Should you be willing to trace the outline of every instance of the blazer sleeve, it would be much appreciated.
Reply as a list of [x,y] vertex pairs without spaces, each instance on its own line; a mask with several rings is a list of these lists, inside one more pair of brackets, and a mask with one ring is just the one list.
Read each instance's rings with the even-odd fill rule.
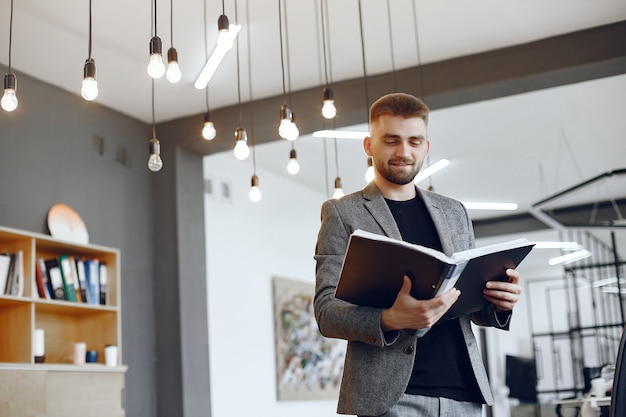
[[321,214],[321,225],[315,250],[316,270],[316,286],[314,300],[314,311],[320,332],[326,337],[343,339],[351,341],[358,341],[372,345],[383,346],[393,342],[397,337],[397,332],[384,334],[380,327],[380,320],[383,309],[358,306],[339,299],[335,297],[335,291],[340,275],[343,260],[350,235],[352,231],[340,214],[336,200],[328,200],[322,205]]

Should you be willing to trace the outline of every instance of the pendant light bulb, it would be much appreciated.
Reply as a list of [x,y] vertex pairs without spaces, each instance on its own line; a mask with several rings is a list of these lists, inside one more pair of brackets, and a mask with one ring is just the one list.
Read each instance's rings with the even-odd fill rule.
[[365,180],[367,183],[371,182],[374,178],[375,177],[375,173],[373,165],[372,158],[368,156],[367,163],[367,168],[365,174]]
[[338,199],[344,196],[344,192],[342,186],[342,182],[340,176],[335,179],[334,187],[335,185],[334,191],[332,197],[334,199]]
[[289,174],[294,175],[298,174],[300,170],[300,165],[297,159],[295,149],[290,150],[290,158],[287,165],[287,170]]
[[296,124],[293,121],[288,124],[286,134],[286,139],[290,141],[295,141],[299,136],[299,130]]
[[90,58],[86,60],[84,68],[84,78],[82,83],[81,94],[84,99],[88,101],[92,101],[96,99],[99,93],[98,88],[96,77],[96,68],[94,60]]
[[216,130],[214,125],[210,118],[210,112],[206,112],[204,116],[204,123],[202,131],[202,136],[205,140],[209,141],[215,138],[216,136]]
[[178,83],[182,77],[182,73],[179,66],[177,52],[175,48],[171,47],[168,51],[167,56],[168,54],[168,65],[166,75],[167,80],[171,83]]
[[16,94],[16,89],[17,81],[16,77],[14,73],[6,73],[4,79],[4,93],[2,98],[0,101],[0,105],[5,111],[10,112],[14,111],[18,107],[18,102]]
[[238,127],[235,132],[236,143],[234,149],[234,155],[237,159],[242,160],[247,159],[250,153],[250,150],[247,144],[247,134],[244,128]]
[[287,140],[291,141],[295,141],[299,136],[299,130],[293,120],[294,116],[291,110],[288,105],[284,104],[280,108],[280,123],[278,131],[280,137]]
[[158,36],[154,36],[150,41],[150,59],[147,67],[147,71],[150,76],[155,79],[161,78],[165,72],[165,67],[163,63],[162,56],[162,44],[161,40]]
[[160,156],[160,144],[158,140],[154,136],[150,141],[150,154],[148,162],[148,167],[150,171],[157,172],[162,168],[163,164],[162,160]]
[[287,135],[291,121],[291,110],[286,104],[282,104],[280,108],[280,122],[278,130],[279,136],[287,140]]
[[262,196],[262,194],[258,184],[259,182],[258,177],[257,175],[253,175],[251,179],[251,187],[248,194],[250,201],[255,202],[257,202],[261,200]]
[[332,90],[326,86],[323,91],[323,104],[321,112],[323,117],[327,119],[333,119],[336,115],[337,111],[334,102],[334,96]]

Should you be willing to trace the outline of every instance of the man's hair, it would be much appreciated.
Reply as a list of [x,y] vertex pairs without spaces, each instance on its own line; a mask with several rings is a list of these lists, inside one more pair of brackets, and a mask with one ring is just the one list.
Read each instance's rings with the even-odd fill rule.
[[383,96],[378,99],[371,105],[369,115],[371,123],[377,120],[380,116],[385,115],[399,116],[405,118],[419,117],[423,119],[426,124],[428,124],[429,107],[417,98],[409,94],[403,93],[392,93]]

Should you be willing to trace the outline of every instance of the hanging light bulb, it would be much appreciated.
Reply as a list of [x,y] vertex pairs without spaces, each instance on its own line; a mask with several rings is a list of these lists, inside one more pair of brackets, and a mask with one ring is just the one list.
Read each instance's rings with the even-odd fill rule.
[[150,154],[148,162],[148,167],[151,171],[156,172],[162,168],[163,164],[162,160],[160,156],[160,144],[157,138],[153,137],[150,141]]
[[336,108],[334,104],[334,96],[333,92],[330,88],[326,87],[323,91],[323,104],[321,112],[323,117],[327,119],[333,119],[336,115]]
[[170,47],[167,54],[168,56],[168,65],[166,75],[167,80],[171,83],[176,83],[180,81],[182,77],[182,73],[179,66],[178,61],[178,57],[176,49],[174,47]]
[[288,105],[284,104],[280,106],[280,123],[278,131],[279,135],[286,140],[293,141],[297,139],[299,135],[299,130],[293,121],[293,114]]
[[298,174],[300,170],[300,165],[297,159],[296,154],[296,150],[291,148],[290,153],[290,158],[287,165],[287,170],[289,174],[294,175]]
[[261,200],[262,196],[262,194],[258,184],[259,182],[258,177],[256,174],[251,177],[251,187],[248,194],[249,198],[252,202],[257,202]]
[[250,152],[249,148],[247,144],[247,133],[244,128],[238,127],[235,132],[236,143],[234,149],[234,155],[237,159],[242,160],[248,159]]
[[165,67],[163,63],[162,56],[162,40],[157,36],[153,36],[150,41],[150,59],[147,67],[147,71],[150,76],[154,79],[160,78],[164,75],[165,71]]
[[2,99],[0,100],[0,104],[3,109],[8,112],[12,112],[17,108],[18,104],[16,93],[16,87],[17,81],[16,77],[14,73],[7,73],[4,77],[4,93]]
[[295,113],[291,112],[291,122],[288,129],[287,136],[287,140],[291,141],[295,141],[299,136],[299,130],[296,124],[295,119]]
[[280,108],[280,123],[278,131],[279,134],[282,138],[287,139],[287,135],[291,121],[291,110],[286,104],[282,104]]
[[96,99],[98,95],[98,87],[96,79],[96,66],[91,54],[92,46],[92,4],[91,0],[89,2],[89,33],[88,56],[84,66],[84,75],[81,90],[81,96],[88,101],[92,101]]
[[375,175],[372,158],[368,156],[367,161],[367,168],[365,174],[365,181],[368,183],[372,181],[374,179]]
[[84,78],[82,83],[81,94],[84,99],[88,101],[92,101],[96,99],[99,93],[98,88],[96,77],[96,68],[94,60],[92,58],[88,58],[85,63],[84,70]]
[[209,141],[215,138],[216,136],[216,131],[215,127],[213,123],[210,119],[210,112],[207,111],[204,115],[204,123],[202,131],[202,136],[205,140]]
[[338,199],[344,196],[344,192],[342,186],[342,182],[340,177],[335,178],[334,187],[334,191],[332,197],[334,199]]

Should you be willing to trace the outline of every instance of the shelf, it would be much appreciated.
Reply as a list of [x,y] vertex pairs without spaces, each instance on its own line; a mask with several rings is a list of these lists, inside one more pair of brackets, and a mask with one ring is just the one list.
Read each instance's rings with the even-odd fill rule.
[[[120,256],[119,250],[94,244],[81,244],[59,240],[50,236],[13,229],[0,226],[0,253],[16,253],[21,250],[23,256],[24,288],[22,296],[0,295],[0,345],[0,363],[4,364],[3,370],[9,364],[30,369],[44,369],[40,366],[58,366],[76,369],[73,363],[73,348],[75,343],[82,342],[87,343],[87,350],[97,350],[99,363],[89,365],[95,369],[104,364],[104,346],[111,345],[118,345],[118,362],[122,356],[119,260]],[[36,277],[36,266],[37,259],[59,258],[62,254],[87,259],[95,259],[107,264],[107,305],[40,298],[37,290]],[[46,364],[35,364],[34,355],[34,329],[43,329]]]

